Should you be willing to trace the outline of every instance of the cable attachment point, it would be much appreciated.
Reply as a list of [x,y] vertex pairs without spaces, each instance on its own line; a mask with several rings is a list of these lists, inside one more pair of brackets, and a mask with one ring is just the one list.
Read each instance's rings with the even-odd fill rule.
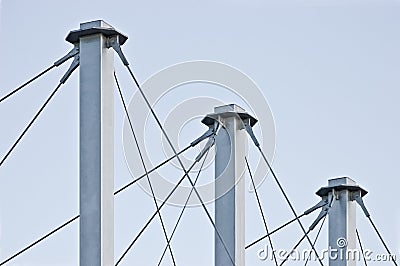
[[193,147],[197,145],[199,143],[213,135],[215,135],[218,129],[219,125],[220,124],[216,121],[215,120],[214,125],[210,125],[208,130],[202,135],[198,138],[189,144]]
[[111,46],[118,55],[125,66],[128,66],[129,64],[128,60],[127,59],[123,53],[121,48],[119,40],[119,36],[118,35],[110,37],[109,37],[106,44],[107,48],[111,48]]
[[[313,223],[310,225],[309,229],[310,231],[314,229],[321,220],[328,214],[333,202],[334,198],[334,191],[327,196],[324,196],[320,203],[318,203],[318,204],[313,207],[305,212],[306,213],[307,212],[312,209],[314,210],[320,207],[322,207],[322,209],[320,213]],[[324,204],[321,203],[322,201]]]
[[208,141],[202,150],[196,158],[195,161],[198,162],[201,160],[201,159],[214,144],[215,142],[215,135],[212,135],[208,140]]
[[80,56],[78,52],[76,55],[75,53],[74,59],[69,68],[62,78],[60,79],[60,83],[63,84],[64,84],[76,68],[79,66],[80,62]]
[[79,44],[74,44],[74,48],[64,56],[55,62],[54,61],[54,66],[58,67],[59,66],[71,58],[75,57],[78,53],[79,55]]
[[304,215],[307,215],[311,213],[319,208],[324,207],[328,202],[328,198],[326,197],[324,197],[321,201],[314,206],[305,211],[304,210]]
[[351,200],[354,200],[359,204],[363,211],[366,216],[366,217],[370,217],[370,215],[363,201],[361,191],[354,191],[351,196]]
[[256,147],[260,147],[260,144],[257,139],[250,124],[248,124],[250,123],[246,121],[245,120],[244,125],[246,131],[249,135],[253,141]]
[[193,142],[191,144],[195,143],[192,147],[196,145],[203,140],[207,138],[208,138],[208,141],[202,150],[196,158],[195,161],[198,162],[201,160],[201,159],[215,143],[215,138],[219,125],[219,124],[216,120],[214,124],[215,125],[210,126],[209,130],[203,134],[203,135]]

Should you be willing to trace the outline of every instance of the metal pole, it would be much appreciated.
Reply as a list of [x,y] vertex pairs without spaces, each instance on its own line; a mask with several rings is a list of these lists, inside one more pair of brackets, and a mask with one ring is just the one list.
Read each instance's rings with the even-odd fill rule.
[[358,186],[355,181],[348,177],[342,177],[329,180],[328,182],[328,186],[320,189],[316,194],[322,197],[327,196],[334,193],[334,201],[329,213],[329,235],[328,239],[329,245],[329,266],[355,266],[359,256],[363,256],[356,249],[356,196],[360,195],[362,197],[368,192]]
[[113,97],[113,75],[114,53],[112,49],[107,48],[108,37],[119,36],[121,44],[125,41],[126,37],[117,32],[109,25],[103,21],[98,20],[81,24],[79,30],[70,32],[66,40],[74,44],[79,43],[80,57],[80,88],[79,92],[80,142],[80,156],[79,160],[80,168],[80,265],[106,266],[114,265],[114,208],[113,199],[114,177],[114,157],[113,152],[114,146]]
[[218,121],[222,126],[216,137],[215,174],[215,193],[216,197],[215,206],[215,220],[216,228],[223,240],[223,243],[217,233],[215,235],[215,265],[231,266],[233,261],[236,266],[245,266],[245,186],[244,177],[247,137],[244,129],[243,120],[251,120],[250,124],[253,125],[258,121],[249,115],[240,107],[231,103],[230,105],[221,106],[214,109],[215,113],[209,115],[202,121],[209,126],[214,121]]

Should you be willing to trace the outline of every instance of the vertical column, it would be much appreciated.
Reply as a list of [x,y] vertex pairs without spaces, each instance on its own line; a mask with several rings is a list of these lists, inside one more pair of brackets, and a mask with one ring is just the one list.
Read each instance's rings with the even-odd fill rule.
[[81,24],[80,29],[69,34],[66,40],[75,43],[79,42],[80,56],[80,69],[79,112],[80,128],[79,132],[80,142],[79,156],[80,186],[80,265],[106,266],[114,265],[114,232],[113,228],[114,214],[113,194],[114,182],[114,156],[113,152],[114,135],[113,76],[114,54],[113,50],[107,48],[107,37],[119,34],[111,26],[99,20]]
[[[80,38],[80,91],[79,95],[80,105],[80,224],[80,265],[113,265],[113,247],[114,242],[113,221],[114,217],[113,208],[113,163],[114,159],[113,152],[113,133],[114,129],[113,118],[113,84],[112,80],[113,66],[113,51],[106,48],[106,37],[101,34],[87,35]],[[103,22],[98,21],[82,24],[81,29],[103,26]]]
[[245,113],[243,109],[238,106],[232,104],[215,108],[215,113],[207,116],[203,121],[204,123],[208,117],[220,122],[222,126],[216,137],[215,174],[215,193],[216,197],[215,206],[215,223],[218,231],[223,240],[215,233],[215,265],[220,265],[229,266],[233,265],[232,260],[236,266],[245,266],[245,186],[244,179],[245,161],[247,138],[243,123],[243,119],[250,119],[249,115]]
[[332,179],[328,181],[328,187],[321,188],[316,194],[322,197],[334,193],[334,201],[329,213],[329,241],[329,247],[330,251],[329,262],[330,266],[356,266],[357,256],[361,255],[356,250],[356,206],[355,195],[361,194],[363,197],[367,192],[358,186],[355,181],[348,177],[342,177],[340,178]]

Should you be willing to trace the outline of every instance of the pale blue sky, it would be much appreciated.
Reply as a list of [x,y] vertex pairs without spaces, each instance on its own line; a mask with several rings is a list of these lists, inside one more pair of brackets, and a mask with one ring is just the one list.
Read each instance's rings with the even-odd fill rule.
[[[399,97],[400,74],[400,2],[396,0],[298,1],[141,1],[51,1],[3,0],[1,4],[0,51],[0,95],[4,94],[51,64],[72,47],[64,41],[67,32],[79,28],[79,23],[96,19],[103,19],[130,37],[123,48],[141,83],[157,71],[170,65],[189,60],[212,60],[232,65],[251,77],[263,91],[273,112],[276,125],[276,153],[273,166],[299,213],[320,200],[313,193],[327,183],[327,179],[337,176],[350,176],[369,191],[365,202],[392,251],[400,256],[400,211],[396,197],[399,183],[398,164],[400,157]],[[78,76],[76,72],[47,108],[0,170],[0,261],[56,226],[78,213]],[[23,92],[0,104],[0,156],[4,154],[56,84],[67,66],[63,66],[35,83]],[[201,208],[191,208],[185,215],[173,243],[178,265],[213,265],[213,230]],[[118,196],[115,202],[115,257],[119,256],[154,209],[153,201],[137,186]],[[78,265],[78,227],[75,223],[12,262],[11,265]],[[155,221],[126,259],[124,265],[155,265],[165,244],[159,223]],[[269,176],[259,190],[270,227],[274,228],[293,217]],[[122,130],[123,112],[116,100],[115,186],[119,187],[130,180],[122,149]],[[246,243],[265,233],[253,194],[248,194],[246,205]],[[358,212],[358,227],[365,246],[379,253],[384,250],[362,213]],[[276,247],[290,249],[301,235],[298,225],[293,225],[273,238]],[[118,62],[116,67],[128,99],[134,91],[127,74]],[[271,265],[257,259],[256,252],[263,244],[246,251],[247,265]],[[169,206],[164,212],[169,233],[180,210]],[[327,247],[326,229],[317,244],[320,249]],[[198,133],[203,129],[200,125],[192,131]],[[314,216],[304,220],[309,225]],[[164,265],[171,264],[168,257]]]

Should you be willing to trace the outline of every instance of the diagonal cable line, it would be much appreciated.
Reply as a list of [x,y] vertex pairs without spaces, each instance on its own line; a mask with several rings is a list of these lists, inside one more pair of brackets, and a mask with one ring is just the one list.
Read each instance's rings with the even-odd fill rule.
[[[332,196],[328,204],[328,206],[326,212],[325,212],[323,220],[320,226],[316,236],[313,243],[313,246],[315,246],[319,236],[322,230],[324,224],[333,204],[335,201],[335,196]],[[320,220],[319,218],[322,213],[324,213],[325,207],[321,207],[323,208],[323,210],[318,217],[315,222],[311,225],[310,229],[313,230]],[[304,266],[306,266],[307,265],[309,260],[311,257],[311,253],[309,253],[305,263]],[[332,191],[332,195],[334,195],[335,191],[333,189]],[[328,199],[329,201],[329,196]],[[315,227],[314,225],[315,223]],[[318,255],[317,253],[316,255]]]
[[382,236],[376,226],[372,220],[370,216],[367,217],[374,229],[378,236],[385,248],[388,253],[390,258],[392,261],[396,266],[398,265],[396,261],[395,257],[390,251]]
[[224,242],[211,217],[200,195],[194,185],[194,184],[189,175],[189,171],[186,171],[185,167],[183,163],[178,155],[176,150],[156,114],[143,91],[139,83],[129,65],[129,63],[122,51],[121,47],[118,44],[118,42],[112,42],[112,46],[119,56],[122,62],[128,70],[132,78],[143,98],[145,102],[161,130],[163,134],[166,138],[177,159],[189,181],[195,192],[206,214],[213,226],[215,231],[219,237],[233,264],[235,264],[230,253],[229,253],[225,243]]
[[272,167],[261,148],[260,144],[257,139],[253,131],[251,126],[247,123],[245,121],[244,126],[244,127],[254,144],[258,149],[269,169],[273,177],[279,188],[290,208],[301,228],[304,234],[304,235],[315,253],[321,266],[323,266],[323,264],[315,248],[302,223],[298,217],[298,216],[293,206],[281,184],[274,171]]
[[[148,226],[154,218],[155,217],[157,213],[154,213],[135,238],[130,244],[121,256],[115,265],[116,266],[119,264],[132,247],[137,240],[138,240],[140,236]],[[201,158],[200,156],[189,168],[188,170],[185,170],[185,173],[168,195],[159,207],[158,210],[159,210],[165,205],[167,201],[172,195],[177,188],[188,175],[188,172],[190,172],[194,166]],[[234,265],[235,265],[234,261],[231,255],[228,250],[226,245],[221,235],[217,229],[213,220],[212,219],[210,214],[203,201],[202,203],[203,209],[204,209],[210,221],[213,226],[216,233],[224,247],[229,257],[233,264]],[[192,187],[195,192],[197,191],[193,185],[192,186]],[[198,196],[200,201],[202,201],[201,197]],[[208,151],[211,147],[211,146],[207,148]]]
[[196,188],[195,187],[189,176],[189,180],[195,193],[200,201],[203,208],[206,213],[207,216],[214,229],[214,230],[222,244],[229,258],[232,263],[232,265],[236,265],[231,254],[230,253],[224,240],[221,234],[215,224],[215,223],[212,218],[200,195]]
[[282,266],[287,260],[288,262],[288,260],[290,256],[293,252],[293,251],[297,249],[297,248],[302,242],[306,237],[311,230],[309,228],[307,231],[296,244],[287,255],[284,260],[283,260],[279,266]]
[[[149,174],[153,172],[162,166],[169,162],[175,158],[179,155],[183,153],[193,146],[190,145],[188,146],[179,152],[178,153],[177,155],[174,155],[162,162],[147,172]],[[127,184],[120,188],[114,192],[114,195],[116,195],[123,191],[143,178],[146,177],[146,173],[143,174]]]
[[[0,263],[0,266],[10,261],[16,257],[20,255],[29,249],[43,241],[55,233],[74,221],[80,217],[80,215],[77,215],[55,229],[50,232],[31,244],[24,248],[20,251],[16,253],[8,259],[5,261]],[[166,160],[158,165],[154,168],[148,171],[148,173],[150,173],[154,171],[171,160],[177,156],[172,156],[172,157]],[[134,184],[132,182],[114,192],[114,196],[126,189],[130,186]],[[192,146],[188,146],[188,147],[181,151],[180,153],[182,153]],[[146,176],[146,174],[144,174],[135,181]]]
[[47,68],[32,78],[15,89],[4,96],[0,99],[0,103],[2,102],[22,89],[28,85],[51,70],[56,67],[58,67],[63,64],[68,60],[73,57],[79,53],[79,47],[75,46],[72,50],[63,57],[58,60],[52,65]]
[[[328,205],[328,210],[325,214],[323,220],[315,238],[314,243],[312,244],[313,248],[315,245],[322,229],[328,215],[330,209],[334,201],[334,195]],[[306,237],[315,227],[314,225],[312,225],[311,225],[309,229],[303,237],[302,237],[291,251],[280,265],[281,266],[286,262],[292,253],[294,251],[295,251],[300,244]],[[311,255],[311,253],[309,253],[308,257],[305,263],[306,266],[308,262]],[[316,221],[317,223],[320,221],[318,217]],[[315,252],[315,248],[314,247],[314,252]],[[317,252],[316,255],[318,256]],[[320,262],[322,263],[321,259]],[[316,222],[312,223],[314,224]]]
[[[271,235],[279,231],[289,225],[296,221],[296,218],[294,218],[289,221],[285,223],[277,228],[273,230],[269,233],[261,237],[256,240],[245,246],[245,249],[247,249],[253,246]],[[303,214],[298,217],[299,218],[301,218],[307,214]]]
[[2,166],[4,162],[8,157],[21,140],[32,125],[56,93],[61,86],[67,81],[70,76],[79,65],[79,48],[78,46],[74,46],[74,48],[68,53],[63,57],[54,63],[54,66],[58,66],[62,64],[71,58],[74,58],[73,63],[60,80],[59,83],[35,115],[8,151],[1,160],[0,163],[0,167]]
[[[192,188],[189,193],[181,212],[179,216],[171,234],[169,238],[169,241],[171,241],[175,233],[181,219],[189,201],[193,191],[193,188]],[[208,156],[209,150],[206,153],[202,163],[196,177],[194,184],[196,184],[203,168],[205,163]],[[167,250],[167,246],[166,246],[163,251],[162,255],[159,261],[158,266],[161,264],[163,259],[165,255]]]
[[360,238],[358,230],[356,228],[356,233],[359,245],[362,253],[364,264],[366,266],[367,266],[367,263],[363,247],[361,242],[361,238]]
[[29,80],[15,89],[4,96],[0,99],[0,102],[2,102],[28,85],[51,70],[56,67],[56,65],[52,65],[38,74],[34,77]]
[[[313,245],[315,246],[321,232],[324,224],[326,220],[327,216],[327,214],[323,219],[323,220],[320,226],[316,236],[314,240]],[[309,260],[310,260],[311,256],[311,253],[308,253],[308,256],[304,265],[305,266],[307,265]]]
[[272,241],[271,236],[269,233],[268,225],[267,224],[266,220],[259,197],[251,171],[247,158],[245,156],[245,160],[248,171],[254,190],[260,213],[262,217],[265,229],[268,236],[268,240],[271,247],[273,258],[276,266],[278,266],[278,262],[277,261],[275,252]]
[[[318,216],[316,222],[313,223],[308,230],[296,244],[292,249],[287,255],[280,265],[281,266],[288,260],[290,256],[298,247],[301,243],[315,227],[320,220],[320,216]],[[320,258],[319,258],[317,253],[315,250],[315,245],[318,238],[322,229],[330,209],[334,201],[334,196],[333,196],[330,201],[328,206],[328,210],[325,214],[322,222],[315,239],[314,242],[315,243],[312,243],[313,250],[318,258],[320,263],[324,264],[323,263]],[[306,266],[311,255],[311,253],[309,253],[309,255],[305,263]],[[323,210],[321,213],[322,213],[325,211]]]
[[370,214],[367,209],[363,201],[362,196],[362,195],[357,194],[354,199],[362,209],[365,215],[368,219],[373,227],[380,240],[387,252],[392,262],[397,266],[396,257],[395,255],[391,253],[381,234],[380,233],[372,219]]
[[316,250],[304,227],[302,223],[298,217],[297,213],[283,188],[274,171],[272,167],[268,161],[260,146],[258,145],[257,147],[259,150],[263,158],[271,172],[272,175],[283,195],[290,208],[301,228],[304,234],[305,239],[306,238],[317,257],[321,266],[323,266],[323,263],[320,258],[317,251]]
[[187,172],[192,170],[196,163],[202,158],[198,158],[185,172],[184,174],[177,183],[164,200],[159,206],[157,210],[149,219],[136,236],[126,249],[119,259],[118,260],[115,265],[116,266],[119,264],[143,233],[145,230],[156,216],[158,211],[160,211],[162,207],[166,204],[168,200],[187,176]]
[[[185,167],[178,154],[168,135],[154,110],[147,98],[136,77],[130,67],[128,63],[125,63],[126,68],[127,68],[130,75],[143,98],[151,113],[160,129],[167,140],[176,157],[184,172],[187,172],[187,177],[193,188],[193,183],[189,175],[189,172],[185,171]],[[194,188],[195,192],[197,192],[197,188]],[[195,194],[198,195],[198,193]],[[121,52],[122,54],[122,49]]]
[[[68,79],[68,78],[77,67],[68,70],[66,75],[64,75],[57,86],[50,95],[45,102],[41,107],[27,126],[13,145],[0,162],[0,166],[1,166],[26,133],[47,105],[58,90]],[[55,233],[79,218],[80,215],[77,215],[55,229],[51,231],[31,244],[21,250],[13,255],[9,258],[1,263],[0,262],[0,266],[8,262],[44,240]],[[77,54],[77,49],[76,47],[65,56],[56,62],[55,65],[60,65],[67,60]],[[77,59],[73,60],[76,61]]]
[[57,232],[63,228],[70,224],[79,218],[79,215],[76,215],[76,216],[72,218],[66,222],[59,226],[40,238],[30,244],[16,253],[0,263],[0,266],[4,265],[14,259],[18,256],[30,249],[44,240],[53,234]]
[[50,95],[45,102],[38,111],[17,139],[8,151],[3,157],[0,162],[0,167],[2,166],[5,161],[18,144],[38,117],[45,108],[50,101],[56,93],[63,83],[60,82]]
[[318,209],[314,209],[309,212],[305,212],[296,218],[294,218],[280,226],[272,231],[268,234],[265,235],[261,237],[249,244],[245,246],[245,249],[247,249],[258,243],[269,236],[279,231],[287,226],[291,224],[297,220],[297,218],[299,219],[307,215],[308,215],[317,210]]
[[[114,76],[115,80],[118,90],[123,107],[129,123],[132,134],[142,163],[151,192],[156,209],[158,210],[158,205],[157,201],[152,184],[151,183],[149,176],[140,147],[137,139],[129,113],[125,102],[123,96],[118,80],[118,79],[116,74],[114,70]],[[175,259],[172,250],[170,243],[162,217],[160,211],[157,211],[158,214],[160,222],[167,244],[167,246],[170,252],[171,258],[173,262],[174,265],[176,265]]]
[[[138,89],[145,101],[148,107],[166,139],[174,153],[175,154],[178,161],[181,166],[183,171],[185,172],[185,176],[187,176],[188,180],[193,188],[196,195],[201,203],[202,206],[214,229],[221,241],[232,263],[235,265],[234,261],[231,254],[229,253],[221,235],[216,227],[214,222],[200,195],[195,187],[193,182],[189,175],[189,172],[185,170],[185,167],[182,161],[178,155],[176,150],[161,123],[155,112],[143,91],[140,85],[133,72],[129,66],[129,63],[124,63],[124,64],[128,70]],[[121,53],[122,55],[122,50]]]

